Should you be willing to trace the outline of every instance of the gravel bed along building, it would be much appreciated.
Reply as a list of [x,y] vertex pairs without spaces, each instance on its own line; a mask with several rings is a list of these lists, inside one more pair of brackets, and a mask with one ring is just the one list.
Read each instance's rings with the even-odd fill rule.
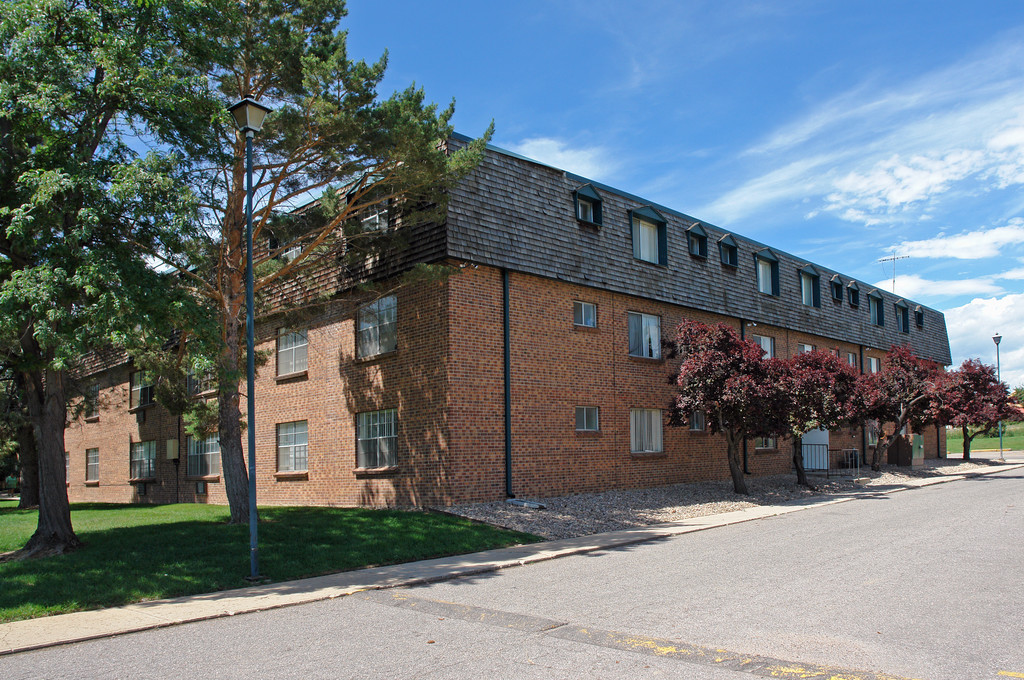
[[597,533],[638,527],[733,511],[756,506],[773,505],[816,496],[843,496],[865,487],[903,486],[916,479],[972,472],[999,464],[985,460],[965,462],[960,459],[930,459],[923,468],[905,468],[885,465],[880,473],[863,468],[860,477],[867,483],[857,486],[851,477],[826,477],[810,475],[813,490],[798,486],[794,474],[746,479],[750,496],[734,494],[731,481],[680,484],[644,489],[621,490],[537,499],[546,509],[535,509],[499,502],[455,505],[440,510],[503,527],[534,534],[550,539],[569,538]]

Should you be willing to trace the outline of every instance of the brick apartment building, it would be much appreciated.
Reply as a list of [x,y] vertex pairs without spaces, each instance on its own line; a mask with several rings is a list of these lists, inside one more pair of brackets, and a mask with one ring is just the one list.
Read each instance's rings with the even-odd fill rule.
[[[493,147],[478,168],[452,192],[445,221],[417,231],[409,260],[457,264],[460,272],[440,282],[404,289],[343,315],[345,291],[303,328],[278,328],[271,321],[257,326],[257,346],[275,357],[259,371],[256,386],[257,487],[260,504],[425,505],[553,495],[729,478],[723,439],[701,430],[699,421],[684,429],[667,424],[673,389],[668,380],[679,365],[662,350],[683,318],[727,323],[778,357],[813,348],[828,348],[863,371],[876,370],[890,345],[907,344],[920,356],[948,366],[950,353],[943,314],[838,273],[629,194]],[[111,361],[87,383],[97,407],[67,427],[69,495],[72,501],[226,503],[216,439],[194,441],[184,435],[181,422],[152,401],[152,391],[128,362]],[[757,440],[745,444],[746,463],[753,476],[790,471],[791,443]],[[830,449],[852,448],[868,455],[874,439],[870,427],[825,435]],[[929,427],[924,433],[926,457],[945,456],[945,432]]]

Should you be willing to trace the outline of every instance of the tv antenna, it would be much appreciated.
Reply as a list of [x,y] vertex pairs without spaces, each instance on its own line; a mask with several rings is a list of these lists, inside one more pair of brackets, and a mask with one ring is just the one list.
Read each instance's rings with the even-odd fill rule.
[[881,258],[878,261],[879,263],[892,262],[892,291],[895,295],[896,269],[896,260],[909,259],[910,255],[897,255],[894,253],[893,255]]

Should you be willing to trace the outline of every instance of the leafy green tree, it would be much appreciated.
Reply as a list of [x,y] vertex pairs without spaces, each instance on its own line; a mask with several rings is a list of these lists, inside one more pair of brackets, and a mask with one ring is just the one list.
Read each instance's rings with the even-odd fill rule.
[[[274,109],[254,141],[254,247],[257,303],[262,313],[315,305],[353,282],[372,280],[372,261],[390,254],[393,274],[404,269],[395,259],[416,227],[441,217],[446,190],[475,165],[483,151],[483,138],[452,153],[445,146],[451,135],[452,105],[442,110],[426,102],[422,90],[412,87],[382,99],[376,91],[386,69],[386,55],[374,64],[348,59],[345,33],[338,28],[347,11],[341,0],[281,0],[234,5],[219,21],[239,29],[230,48],[231,58],[212,73],[224,108],[247,95]],[[204,235],[179,257],[162,251],[155,254],[182,274],[198,298],[205,299],[219,317],[214,356],[222,469],[232,522],[248,521],[248,477],[243,454],[240,382],[245,374],[245,137],[236,131],[227,114],[213,120],[214,132],[231,156],[228,163],[208,169],[201,186]],[[393,286],[444,273],[416,267]]]
[[208,144],[209,119],[217,117],[219,103],[210,95],[203,60],[212,56],[205,28],[219,25],[217,4],[170,0],[140,3],[126,0],[12,0],[4,3],[0,22],[0,236],[0,345],[22,379],[26,407],[38,450],[39,514],[37,530],[26,545],[22,555],[62,553],[80,544],[72,528],[66,491],[63,437],[70,382],[79,359],[87,350],[113,342],[131,347],[139,338],[160,337],[159,322],[170,307],[166,293],[174,288],[172,275],[156,273],[134,244],[169,248],[180,242],[195,223],[196,204],[187,186],[185,158],[199,158]]

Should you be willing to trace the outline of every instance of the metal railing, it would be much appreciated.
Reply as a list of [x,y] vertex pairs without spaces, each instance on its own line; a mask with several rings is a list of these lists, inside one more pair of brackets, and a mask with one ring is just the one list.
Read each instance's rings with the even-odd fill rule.
[[827,444],[802,444],[803,463],[805,471],[812,472],[824,472],[826,477],[847,475],[856,477],[860,476],[860,457],[858,449],[829,449]]

